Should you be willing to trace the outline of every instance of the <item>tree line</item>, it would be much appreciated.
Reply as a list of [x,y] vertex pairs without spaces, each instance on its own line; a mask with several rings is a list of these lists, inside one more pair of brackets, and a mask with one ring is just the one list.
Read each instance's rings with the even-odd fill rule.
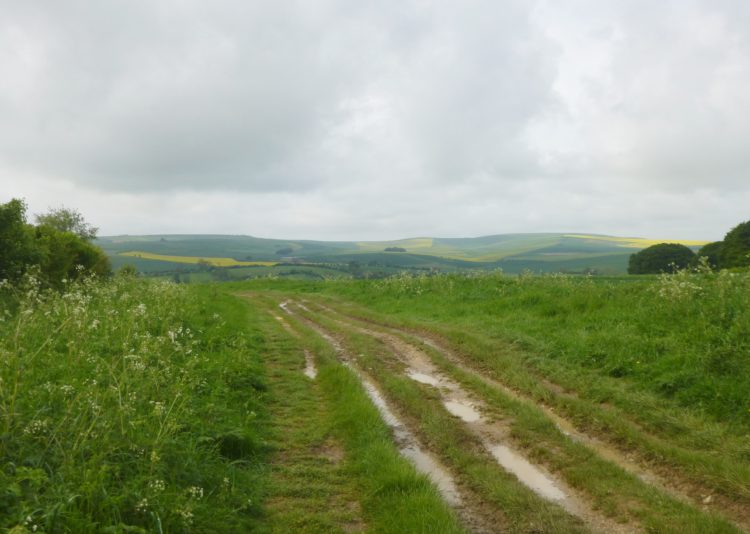
[[697,264],[699,258],[704,257],[710,266],[715,269],[725,269],[746,268],[750,266],[750,220],[737,225],[726,234],[723,240],[706,244],[696,253],[684,245],[672,243],[663,243],[651,246],[630,256],[628,274],[656,274],[689,267]]
[[42,283],[51,287],[60,287],[67,281],[87,276],[105,277],[111,274],[111,266],[108,258],[102,249],[93,244],[98,229],[87,223],[79,212],[64,207],[51,210],[47,213],[35,216],[35,224],[28,223],[26,203],[20,199],[13,199],[8,202],[0,205],[0,279],[15,284],[26,274],[32,270],[36,272]]

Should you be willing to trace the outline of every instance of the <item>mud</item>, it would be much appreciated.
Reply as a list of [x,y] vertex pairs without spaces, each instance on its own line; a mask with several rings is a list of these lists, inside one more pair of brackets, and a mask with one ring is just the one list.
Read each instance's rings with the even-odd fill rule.
[[537,494],[549,500],[556,501],[565,501],[567,497],[565,493],[560,490],[552,480],[524,458],[507,447],[503,445],[495,445],[490,448],[490,452],[500,465],[508,471],[514,474],[520,480]]
[[304,351],[305,357],[305,361],[306,365],[304,371],[303,371],[306,376],[313,380],[317,377],[317,369],[314,362],[313,356],[311,352],[307,350]]
[[394,335],[362,327],[354,323],[338,321],[344,326],[380,340],[386,344],[406,367],[405,375],[416,381],[433,387],[440,393],[442,402],[448,412],[462,420],[502,468],[516,476],[519,481],[541,497],[562,506],[565,510],[585,521],[596,532],[634,532],[639,530],[636,526],[618,524],[594,510],[590,505],[564,482],[541,467],[533,464],[510,445],[507,428],[500,422],[496,422],[482,416],[482,412],[487,410],[482,401],[474,398],[455,381],[445,375],[433,364],[431,359],[425,352]]
[[481,420],[481,416],[478,411],[475,410],[472,404],[456,400],[450,399],[442,401],[444,406],[448,412],[468,423],[476,422]]
[[[455,507],[460,506],[463,500],[450,473],[430,454],[421,447],[413,433],[409,430],[395,414],[377,388],[350,360],[339,342],[313,322],[308,322],[309,326],[325,339],[339,354],[343,363],[357,375],[369,397],[378,410],[385,423],[389,426],[393,434],[400,453],[412,462],[418,471],[424,474],[435,484],[445,501]],[[285,301],[279,306],[287,313],[291,315],[294,313],[289,309],[289,302]]]
[[[584,445],[591,449],[601,457],[617,465],[624,470],[636,476],[643,481],[667,493],[680,500],[687,502],[692,501],[689,497],[677,489],[660,475],[598,438],[577,429],[575,425],[555,412],[548,406],[538,403],[510,388],[503,383],[477,371],[467,365],[447,348],[430,337],[412,332],[402,331],[391,327],[381,326],[396,335],[401,334],[408,335],[441,354],[462,371],[477,377],[486,384],[500,390],[509,397],[515,400],[533,405],[542,410],[545,414],[557,427],[559,431],[573,441]],[[327,306],[320,304],[321,309],[337,316],[342,316],[339,312]],[[556,391],[561,388],[553,383],[545,381]],[[366,321],[356,318],[344,316],[351,321]]]

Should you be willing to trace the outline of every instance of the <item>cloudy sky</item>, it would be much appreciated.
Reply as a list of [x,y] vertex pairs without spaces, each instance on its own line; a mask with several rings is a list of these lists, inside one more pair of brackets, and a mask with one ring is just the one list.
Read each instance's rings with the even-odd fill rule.
[[33,215],[61,205],[78,209],[106,235],[125,233],[221,233],[312,239],[378,239],[417,236],[472,236],[514,232],[569,231],[714,240],[750,215],[750,8],[748,0],[500,0],[434,1],[424,0],[334,1],[162,0],[0,1],[0,203],[15,196],[25,198]]

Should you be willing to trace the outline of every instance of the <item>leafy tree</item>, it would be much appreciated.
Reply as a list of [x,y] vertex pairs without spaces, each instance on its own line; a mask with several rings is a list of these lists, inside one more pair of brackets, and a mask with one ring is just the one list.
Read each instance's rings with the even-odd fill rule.
[[57,287],[61,286],[64,280],[74,280],[83,275],[108,276],[111,272],[111,268],[109,260],[105,253],[99,248],[71,232],[59,231],[49,226],[44,225],[36,228],[37,241],[42,252],[40,264],[42,274],[49,284]]
[[684,245],[672,243],[663,243],[648,247],[630,256],[628,271],[629,274],[656,274],[669,271],[673,269],[681,269],[690,265],[694,260],[696,256],[692,250]]
[[13,199],[5,204],[0,204],[0,280],[6,279],[12,282],[18,280],[30,265],[37,263],[40,258],[40,253],[34,239],[33,227],[26,223],[26,205],[22,200]]
[[738,225],[728,232],[724,238],[720,256],[720,267],[726,268],[750,266],[750,229],[750,221],[746,221]]
[[697,257],[706,257],[711,267],[716,268],[721,267],[721,256],[723,245],[722,240],[704,245],[697,253]]
[[70,232],[76,235],[85,241],[93,241],[99,229],[87,223],[81,214],[77,211],[69,208],[62,207],[55,209],[51,209],[48,213],[36,216],[36,221],[39,226],[47,226],[52,228],[61,232]]
[[[26,205],[22,200],[14,199],[0,206],[0,279],[7,279],[14,283],[32,266],[38,266],[41,277],[48,285],[58,287],[62,285],[64,279],[75,279],[84,274],[104,276],[111,272],[109,260],[103,251],[89,241],[95,233],[96,229],[85,223],[80,215],[76,211],[61,209],[52,213],[51,218],[39,217],[40,225],[35,227],[26,222]],[[71,230],[76,230],[87,237],[84,237]]]

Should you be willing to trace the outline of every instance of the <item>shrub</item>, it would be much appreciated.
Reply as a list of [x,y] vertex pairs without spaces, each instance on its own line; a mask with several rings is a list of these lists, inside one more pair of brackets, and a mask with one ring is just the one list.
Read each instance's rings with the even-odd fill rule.
[[649,247],[630,256],[628,271],[629,274],[657,274],[669,271],[686,268],[695,260],[696,256],[692,250],[684,245],[672,243],[663,243]]
[[724,268],[741,267],[750,266],[750,221],[746,221],[738,225],[728,232],[725,237],[721,248],[720,259],[720,266]]

